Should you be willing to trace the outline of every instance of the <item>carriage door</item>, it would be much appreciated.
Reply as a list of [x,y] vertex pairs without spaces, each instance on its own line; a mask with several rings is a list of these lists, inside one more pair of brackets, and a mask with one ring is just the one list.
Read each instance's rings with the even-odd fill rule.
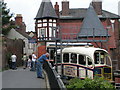
[[92,67],[93,69],[92,59],[91,58],[87,56],[86,58],[87,62],[86,75],[87,77],[93,79],[93,71]]
[[81,78],[85,78],[86,76],[86,67],[85,69],[86,65],[86,60],[85,56],[80,54],[78,57],[78,64],[80,65],[79,70],[79,77]]

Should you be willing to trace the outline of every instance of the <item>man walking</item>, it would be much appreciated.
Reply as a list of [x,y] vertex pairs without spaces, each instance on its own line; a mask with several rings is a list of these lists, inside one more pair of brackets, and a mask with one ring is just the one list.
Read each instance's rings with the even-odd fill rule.
[[37,63],[37,78],[41,78],[44,79],[43,74],[42,76],[43,66],[44,61],[54,61],[52,60],[48,60],[49,54],[50,53],[45,53],[47,54],[44,54],[40,57],[38,58]]
[[13,53],[11,57],[12,61],[12,68],[13,70],[17,69],[16,66],[16,62],[17,56],[14,54]]

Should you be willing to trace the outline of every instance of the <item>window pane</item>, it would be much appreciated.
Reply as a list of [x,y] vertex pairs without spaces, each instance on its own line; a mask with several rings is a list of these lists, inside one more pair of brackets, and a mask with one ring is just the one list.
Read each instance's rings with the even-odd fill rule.
[[83,55],[79,55],[79,59],[77,60],[79,60],[79,64],[86,65],[86,61]]
[[67,53],[63,54],[63,62],[69,62],[69,55],[70,54]]
[[88,65],[91,65],[92,64],[92,60],[91,59],[87,57],[88,63]]
[[47,19],[43,19],[43,22],[47,22]]
[[100,58],[100,63],[103,64],[104,64],[105,60],[105,56],[104,53],[101,53]]
[[57,62],[60,63],[61,63],[60,56],[61,55],[57,55]]
[[94,58],[95,60],[95,64],[99,64],[99,53],[95,53],[94,56],[95,54]]
[[54,50],[50,50],[50,59],[54,59],[54,55],[55,51]]
[[53,22],[56,22],[56,20],[53,20]]
[[73,54],[72,52],[71,57],[71,63],[77,63],[77,54]]
[[49,22],[52,22],[52,19],[49,19]]

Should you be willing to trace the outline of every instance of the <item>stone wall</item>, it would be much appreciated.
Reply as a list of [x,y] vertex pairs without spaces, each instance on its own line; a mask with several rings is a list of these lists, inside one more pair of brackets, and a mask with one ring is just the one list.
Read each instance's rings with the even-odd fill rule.
[[9,65],[11,58],[10,58],[12,54],[12,53],[16,54],[17,58],[17,66],[21,66],[22,64],[22,60],[21,59],[23,54],[23,50],[24,44],[22,40],[20,39],[14,40],[3,37],[2,42],[3,40],[2,47],[2,68],[9,67]]

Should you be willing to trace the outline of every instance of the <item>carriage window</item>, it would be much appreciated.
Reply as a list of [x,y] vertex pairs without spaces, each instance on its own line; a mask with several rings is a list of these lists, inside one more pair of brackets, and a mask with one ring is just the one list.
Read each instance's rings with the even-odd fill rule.
[[99,64],[99,53],[95,53],[94,55],[96,56],[94,56],[95,60],[95,64]]
[[69,53],[65,53],[64,55],[63,53],[63,62],[69,62]]
[[101,61],[99,62],[102,64],[104,64],[105,60],[105,56],[104,53],[101,53],[100,58]]
[[106,65],[110,65],[111,67],[111,61],[108,56],[109,55],[105,55],[106,63]]
[[56,50],[52,49],[50,51],[50,59],[54,59],[54,55],[55,51]]
[[87,64],[86,63],[85,59],[83,55],[79,55],[79,59],[78,60],[79,62],[78,63],[83,65]]
[[87,56],[88,64],[89,65],[93,64],[92,63],[92,60],[88,57]]
[[72,53],[71,56],[71,63],[77,63],[77,54]]
[[60,56],[61,55],[57,55],[57,62],[60,63],[61,63]]

